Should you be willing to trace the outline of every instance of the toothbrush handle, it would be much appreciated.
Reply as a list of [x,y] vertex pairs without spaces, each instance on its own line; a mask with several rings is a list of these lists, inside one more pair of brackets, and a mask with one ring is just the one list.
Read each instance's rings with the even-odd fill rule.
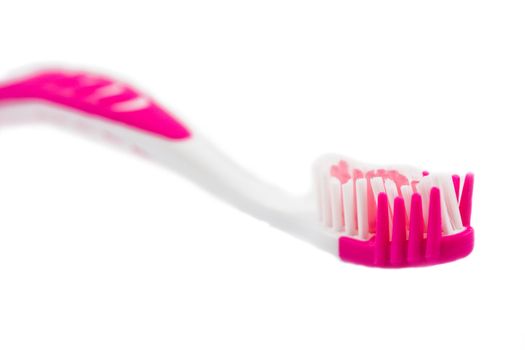
[[170,140],[181,140],[190,137],[190,132],[181,122],[149,97],[142,94],[127,84],[115,81],[103,76],[80,72],[73,72],[61,70],[47,70],[0,85],[0,102],[12,102],[31,101],[35,100],[72,109],[92,117],[123,125]]
[[114,81],[106,77],[80,72],[71,72],[59,70],[48,70],[16,80],[0,86],[0,122],[47,121],[104,139],[110,142],[129,149],[135,153],[175,170],[204,188],[239,208],[256,216],[271,219],[276,215],[289,209],[291,199],[283,192],[258,180],[231,161],[202,138],[192,134],[179,120],[150,98],[140,93],[129,85]]

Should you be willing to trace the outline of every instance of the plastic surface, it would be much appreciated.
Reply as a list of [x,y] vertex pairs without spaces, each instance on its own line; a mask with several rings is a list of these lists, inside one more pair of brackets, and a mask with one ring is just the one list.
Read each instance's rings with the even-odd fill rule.
[[55,70],[47,70],[8,83],[0,84],[0,103],[6,103],[23,100],[40,100],[81,111],[90,116],[94,116],[135,128],[139,130],[155,134],[169,139],[178,140],[190,137],[190,131],[174,117],[151,99],[141,94],[133,88],[125,84],[114,81],[106,77],[84,73]]

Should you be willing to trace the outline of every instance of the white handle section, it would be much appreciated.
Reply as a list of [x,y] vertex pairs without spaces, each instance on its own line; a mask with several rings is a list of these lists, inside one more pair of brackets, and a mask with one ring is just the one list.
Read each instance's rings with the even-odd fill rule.
[[208,191],[243,211],[287,231],[304,240],[309,241],[324,250],[337,254],[337,236],[327,235],[316,219],[314,198],[299,198],[289,195],[284,191],[259,180],[237,165],[198,135],[179,141],[166,139],[125,126],[90,116],[85,116],[80,112],[40,101],[20,103],[0,104],[0,124],[46,122],[73,130],[94,138],[106,140],[139,153],[151,160],[176,171]]

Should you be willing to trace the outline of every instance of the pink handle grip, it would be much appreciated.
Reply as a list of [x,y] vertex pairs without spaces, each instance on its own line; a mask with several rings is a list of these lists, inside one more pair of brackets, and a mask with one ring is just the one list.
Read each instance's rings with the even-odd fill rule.
[[6,103],[27,100],[39,100],[78,110],[86,114],[129,126],[143,131],[174,140],[189,138],[191,135],[188,129],[172,115],[156,103],[150,98],[143,95],[128,85],[114,81],[106,77],[84,73],[56,70],[40,71],[32,75],[0,86],[0,103]]

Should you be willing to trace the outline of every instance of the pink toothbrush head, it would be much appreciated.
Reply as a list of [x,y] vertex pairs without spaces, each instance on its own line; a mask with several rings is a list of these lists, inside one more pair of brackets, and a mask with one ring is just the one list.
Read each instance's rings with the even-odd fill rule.
[[440,264],[467,256],[473,250],[474,232],[470,224],[473,184],[473,175],[468,173],[462,181],[458,175],[435,175],[408,167],[376,167],[335,156],[326,156],[315,164],[316,196],[297,197],[259,180],[235,164],[201,137],[192,133],[171,113],[130,85],[96,74],[58,69],[37,72],[0,85],[0,119],[48,121],[75,130],[89,130],[89,134],[130,150],[177,171],[213,194],[244,211],[340,257],[344,261],[375,267],[407,267]]
[[326,228],[339,235],[339,255],[342,260],[369,266],[386,267],[404,267],[433,265],[452,261],[466,256],[472,251],[474,242],[474,232],[470,224],[473,182],[473,174],[467,174],[463,181],[460,195],[461,180],[459,176],[441,174],[437,175],[407,167],[374,167],[338,157],[327,157],[317,164],[317,190],[321,221]]

